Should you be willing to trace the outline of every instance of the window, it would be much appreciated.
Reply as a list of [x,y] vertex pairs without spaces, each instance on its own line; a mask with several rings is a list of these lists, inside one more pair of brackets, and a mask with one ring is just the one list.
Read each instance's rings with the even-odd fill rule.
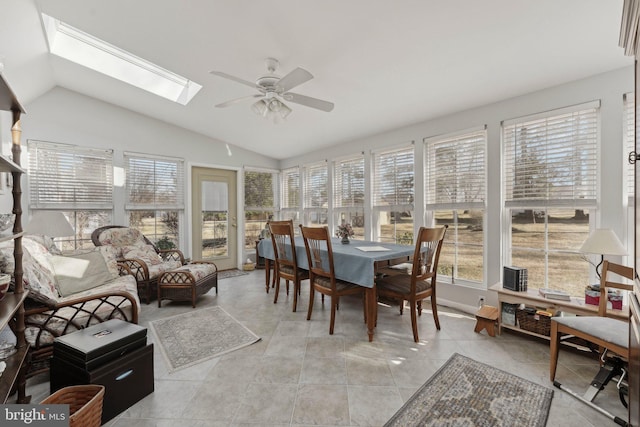
[[426,222],[437,226],[448,225],[441,253],[438,272],[443,279],[450,278],[453,284],[459,279],[479,283],[483,281],[485,196],[486,192],[485,153],[487,140],[486,129],[454,134],[425,139],[425,190],[426,212],[431,219]]
[[303,208],[305,217],[305,224],[309,226],[322,225],[327,225],[328,203],[327,162],[322,162],[316,164],[308,165],[303,168],[304,174],[304,204]]
[[247,168],[244,173],[245,215],[245,249],[251,249],[255,247],[255,241],[259,239],[260,233],[265,227],[268,220],[275,218],[276,210],[276,186],[278,182],[278,177],[277,172],[251,169]]
[[345,223],[351,224],[355,234],[354,239],[364,239],[364,227],[365,223],[364,210],[365,181],[364,178],[364,155],[341,160],[334,161],[334,177],[333,181],[334,193],[334,204],[333,208],[336,226]]
[[599,101],[588,104],[509,121],[503,123],[505,207],[507,212],[508,241],[505,264],[528,268],[529,286],[560,288],[576,296],[584,294],[584,284],[589,282],[589,265],[578,251],[590,231],[590,219],[596,207],[598,117]]
[[413,244],[414,180],[414,148],[412,146],[383,152],[374,153],[373,166],[373,183],[374,239],[381,242],[388,242],[404,244]]
[[50,52],[55,55],[109,76],[185,106],[198,93],[202,86],[188,79],[117,47],[61,21],[45,14],[41,14]]
[[113,208],[113,151],[87,148],[72,145],[30,140],[28,144],[29,164],[28,176],[29,180],[29,206],[31,211],[44,210],[54,210],[63,212],[76,232],[74,237],[55,239],[62,245],[62,249],[67,250],[88,247],[92,247],[91,234],[95,229],[111,223]]
[[281,196],[280,219],[285,220],[291,219],[294,224],[294,233],[298,233],[300,221],[299,213],[300,215],[301,201],[300,174],[298,166],[280,172],[281,176]]
[[184,209],[184,159],[159,157],[145,154],[131,153],[124,152],[124,156],[127,196],[125,207],[128,217],[130,226],[138,229],[151,241],[161,249],[167,249],[179,247],[181,222]]

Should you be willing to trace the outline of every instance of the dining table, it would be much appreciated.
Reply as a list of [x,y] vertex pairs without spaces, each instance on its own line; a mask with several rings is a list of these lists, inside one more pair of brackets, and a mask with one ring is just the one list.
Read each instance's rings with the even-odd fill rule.
[[[351,239],[348,244],[343,244],[340,238],[332,238],[332,246],[335,275],[337,279],[356,284],[366,288],[366,294],[365,301],[367,314],[367,326],[369,341],[373,340],[377,314],[376,271],[380,263],[405,262],[413,255],[415,249],[414,245],[403,245]],[[264,239],[259,242],[259,254],[265,258],[265,272],[266,290],[269,291],[270,273],[271,264],[275,259],[274,249],[271,239]],[[303,238],[299,236],[295,236],[294,243],[298,268],[310,270]]]

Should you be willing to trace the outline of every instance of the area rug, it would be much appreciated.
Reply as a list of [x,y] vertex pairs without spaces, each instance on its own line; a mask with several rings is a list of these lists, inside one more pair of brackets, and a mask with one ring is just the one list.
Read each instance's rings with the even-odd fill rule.
[[167,363],[170,372],[185,368],[239,349],[259,341],[260,338],[236,320],[223,309],[217,306],[189,312],[150,322],[151,328],[158,339],[159,345]]
[[226,279],[227,278],[241,276],[246,275],[249,273],[238,269],[230,269],[232,270],[227,270],[219,271],[218,274],[218,280]]
[[471,427],[518,426],[545,427],[554,391],[547,388],[464,356],[455,353],[403,406],[384,426],[460,426]]

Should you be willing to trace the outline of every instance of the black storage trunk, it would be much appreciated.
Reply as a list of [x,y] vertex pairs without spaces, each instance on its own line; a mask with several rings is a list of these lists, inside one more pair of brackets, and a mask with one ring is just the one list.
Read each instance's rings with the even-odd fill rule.
[[143,398],[154,391],[153,364],[153,344],[146,345],[146,328],[120,320],[114,319],[58,338],[54,341],[54,355],[51,363],[50,382],[51,393],[66,386],[84,384],[98,384],[106,386],[103,405],[102,423],[105,423]]

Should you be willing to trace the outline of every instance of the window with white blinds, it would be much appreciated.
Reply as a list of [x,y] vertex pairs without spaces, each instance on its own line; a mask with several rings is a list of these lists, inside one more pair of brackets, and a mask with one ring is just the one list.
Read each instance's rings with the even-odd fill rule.
[[474,208],[484,209],[486,195],[485,150],[487,138],[485,129],[477,131],[425,139],[425,198],[427,210]]
[[373,168],[373,206],[379,208],[386,210],[396,209],[399,210],[413,210],[414,198],[414,149],[412,145],[411,147],[376,153],[374,153]]
[[304,166],[305,185],[304,186],[304,208],[307,209],[328,208],[328,198],[327,177],[328,175],[326,162],[323,162]]
[[357,208],[362,209],[364,205],[365,188],[364,169],[364,156],[360,155],[349,159],[337,160],[334,163],[334,177],[333,181],[334,193],[334,208],[340,208],[345,211],[345,208]]
[[31,209],[60,209],[113,210],[113,150],[104,150],[80,147],[72,145],[30,140],[28,144],[29,162],[29,200]]
[[281,208],[286,209],[300,209],[300,176],[299,167],[286,169],[281,171]]
[[[633,93],[626,93],[623,98],[623,132],[624,146],[626,151],[625,154],[635,151],[635,119],[634,115],[635,109],[635,101]],[[624,166],[626,173],[626,177],[627,193],[629,198],[634,197],[634,190],[635,186],[634,179],[634,173],[635,165],[629,163],[626,156],[624,156]]]
[[126,187],[127,199],[125,209],[130,210],[184,210],[184,160],[179,158],[168,158],[136,153],[125,153],[124,157],[126,180]]
[[304,222],[307,226],[324,225],[328,223],[328,167],[326,162],[307,165],[303,167],[304,184],[303,201]]
[[511,120],[503,123],[505,197],[506,207],[538,207],[556,206],[587,207],[596,205],[598,117],[599,102],[593,102],[576,107],[553,111],[532,117]]

